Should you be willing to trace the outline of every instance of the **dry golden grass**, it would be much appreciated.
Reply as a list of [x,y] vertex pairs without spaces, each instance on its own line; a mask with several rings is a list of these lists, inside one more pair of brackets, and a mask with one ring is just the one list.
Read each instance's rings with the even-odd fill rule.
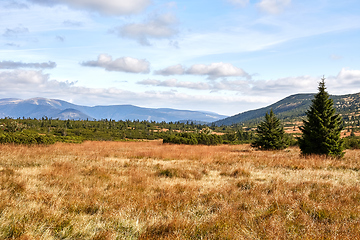
[[360,151],[348,150],[342,160],[316,156],[303,158],[296,147],[282,151],[255,151],[247,145],[229,146],[201,146],[165,145],[158,141],[147,142],[86,142],[82,144],[57,144],[49,146],[26,146],[0,145],[0,239],[360,239]]

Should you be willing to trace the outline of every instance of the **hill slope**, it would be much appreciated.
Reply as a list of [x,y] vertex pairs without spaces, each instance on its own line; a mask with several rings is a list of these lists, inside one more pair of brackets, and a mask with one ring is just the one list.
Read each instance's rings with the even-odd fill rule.
[[[314,94],[296,94],[285,98],[273,104],[266,107],[241,113],[215,122],[213,123],[218,126],[225,125],[229,125],[241,123],[250,124],[256,124],[262,120],[266,112],[268,112],[272,109],[278,118],[279,118],[283,121],[293,121],[298,120],[305,116],[307,110],[311,104]],[[360,93],[355,94],[341,95],[340,96],[334,95],[331,96],[334,102],[335,107],[338,113],[343,115],[344,119],[348,119],[349,117],[354,116],[360,111]]]

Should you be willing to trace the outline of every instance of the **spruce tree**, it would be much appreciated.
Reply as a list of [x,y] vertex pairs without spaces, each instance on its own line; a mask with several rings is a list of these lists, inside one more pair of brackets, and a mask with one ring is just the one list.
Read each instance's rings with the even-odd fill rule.
[[287,148],[287,145],[285,137],[285,132],[283,127],[279,119],[275,117],[275,113],[274,115],[272,108],[270,114],[266,113],[265,118],[265,120],[259,124],[256,131],[257,131],[257,135],[256,140],[252,143],[252,147],[256,147],[265,150],[279,150]]
[[301,151],[304,155],[314,154],[331,156],[336,157],[341,157],[344,155],[343,150],[343,142],[340,137],[341,131],[343,128],[341,116],[337,114],[329,95],[326,91],[324,76],[319,84],[318,90],[319,92],[315,95],[309,110],[306,113],[308,119],[303,121],[303,126],[301,126],[302,136],[298,140]]

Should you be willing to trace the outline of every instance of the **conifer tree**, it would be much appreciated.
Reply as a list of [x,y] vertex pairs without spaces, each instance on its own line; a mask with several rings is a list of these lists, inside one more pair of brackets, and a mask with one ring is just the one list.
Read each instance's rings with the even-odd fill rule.
[[257,136],[256,140],[252,143],[252,147],[255,147],[260,148],[264,150],[279,150],[287,148],[287,144],[286,142],[284,129],[279,119],[275,117],[275,113],[274,115],[272,108],[270,114],[266,113],[265,118],[265,120],[259,124],[256,131],[257,131]]
[[336,157],[341,157],[344,155],[343,150],[343,142],[340,137],[341,131],[343,128],[341,116],[337,114],[329,95],[326,91],[324,76],[318,87],[319,92],[315,95],[309,110],[306,113],[308,119],[303,121],[304,124],[300,128],[303,134],[298,140],[301,151],[303,155],[313,154],[324,155]]

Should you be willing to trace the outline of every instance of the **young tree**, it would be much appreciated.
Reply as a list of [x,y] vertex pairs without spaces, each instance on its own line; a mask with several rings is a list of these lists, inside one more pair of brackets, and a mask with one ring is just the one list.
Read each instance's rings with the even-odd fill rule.
[[265,116],[265,121],[261,122],[257,128],[257,135],[256,140],[252,143],[252,147],[255,147],[260,148],[266,150],[279,150],[284,149],[288,146],[286,142],[284,129],[279,119],[275,117],[275,113],[274,115],[272,108],[269,115],[267,112]]
[[324,155],[336,157],[341,157],[344,155],[343,150],[343,141],[340,137],[341,131],[343,128],[341,116],[337,114],[329,95],[326,91],[324,76],[318,87],[319,92],[315,96],[309,109],[306,113],[308,119],[303,121],[304,124],[300,128],[303,134],[298,140],[301,151],[303,155],[313,154]]

